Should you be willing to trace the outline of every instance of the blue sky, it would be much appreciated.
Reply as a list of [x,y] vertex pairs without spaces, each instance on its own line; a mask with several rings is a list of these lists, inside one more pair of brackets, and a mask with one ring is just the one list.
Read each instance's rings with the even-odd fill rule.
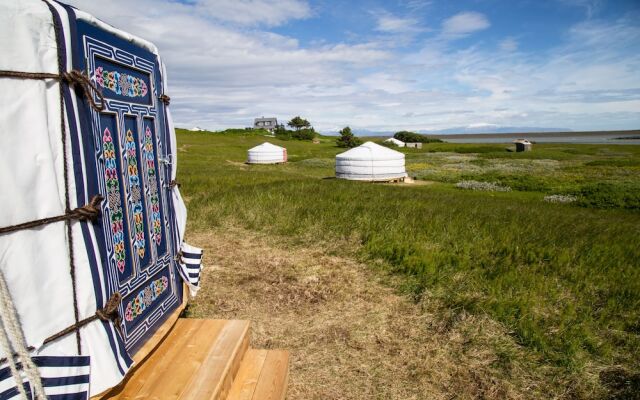
[[404,129],[427,131],[453,128],[518,126],[583,130],[640,129],[640,0],[469,0],[447,1],[423,0],[377,1],[233,0],[196,0],[184,1],[152,0],[95,2],[88,0],[73,0],[69,3],[92,13],[115,26],[155,42],[168,66],[174,117],[179,126],[214,129],[249,126],[254,117],[264,115],[287,119],[298,114],[309,119],[316,128],[329,133],[349,124],[354,130],[393,131]]

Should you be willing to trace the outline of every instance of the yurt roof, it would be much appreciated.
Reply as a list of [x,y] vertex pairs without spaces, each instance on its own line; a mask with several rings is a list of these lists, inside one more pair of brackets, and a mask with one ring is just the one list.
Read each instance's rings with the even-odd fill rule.
[[404,142],[395,138],[388,138],[390,139],[386,139],[385,142],[391,142],[399,144],[404,144]]
[[249,151],[254,152],[263,151],[265,152],[280,151],[284,150],[284,148],[270,143],[266,142],[262,144],[249,149]]
[[396,151],[369,141],[357,147],[337,155],[336,158],[341,158],[355,160],[391,160],[402,159],[405,157],[403,153]]

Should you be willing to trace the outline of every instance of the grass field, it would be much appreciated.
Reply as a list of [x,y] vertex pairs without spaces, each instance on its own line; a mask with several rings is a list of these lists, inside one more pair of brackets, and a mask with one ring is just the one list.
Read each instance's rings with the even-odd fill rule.
[[[406,149],[408,173],[429,184],[399,185],[362,183],[332,179],[334,155],[344,150],[334,146],[332,138],[323,138],[320,143],[268,140],[287,147],[290,162],[284,165],[245,166],[246,149],[267,140],[259,135],[197,133],[178,131],[179,182],[188,205],[190,232],[200,232],[230,226],[270,235],[291,248],[303,246],[326,247],[330,253],[364,262],[382,276],[389,276],[389,283],[416,303],[433,302],[438,308],[429,310],[445,320],[468,314],[490,318],[500,324],[520,348],[532,356],[526,365],[548,388],[549,397],[582,398],[639,398],[640,375],[640,145],[579,145],[537,144],[531,153],[508,153],[503,145],[426,144],[422,150]],[[454,184],[463,180],[495,182],[513,189],[509,192],[481,192],[456,189]],[[493,348],[500,354],[500,362],[494,368],[509,370],[520,353]],[[549,204],[542,199],[551,194],[575,195],[576,201],[570,204]]]

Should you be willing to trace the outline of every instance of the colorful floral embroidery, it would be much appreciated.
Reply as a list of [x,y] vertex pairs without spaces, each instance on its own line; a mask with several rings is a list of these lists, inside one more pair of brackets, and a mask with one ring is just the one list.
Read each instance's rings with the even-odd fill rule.
[[161,239],[161,224],[159,198],[158,193],[156,171],[154,156],[154,150],[151,128],[146,126],[143,152],[147,167],[147,171],[149,186],[151,208],[152,226],[152,240],[158,245],[160,245]]
[[139,291],[137,295],[130,301],[127,304],[125,311],[125,320],[130,322],[143,313],[145,309],[151,305],[169,286],[168,277],[162,276],[161,278],[153,281],[143,289]]
[[115,255],[117,268],[122,273],[125,268],[125,253],[124,236],[123,213],[120,196],[120,186],[117,169],[116,152],[109,128],[105,128],[103,135],[103,155],[105,163],[105,178],[108,204],[110,213],[111,229],[113,237],[113,250]]
[[140,180],[138,170],[136,152],[136,143],[131,130],[127,130],[126,135],[126,142],[125,146],[127,162],[129,182],[129,186],[133,210],[134,226],[134,245],[140,258],[144,258],[145,254],[145,242],[143,210],[140,185]]
[[119,95],[129,97],[145,97],[148,91],[146,82],[142,79],[127,74],[123,72],[103,70],[103,67],[97,67],[94,73],[94,78],[96,82],[100,87],[109,89]]

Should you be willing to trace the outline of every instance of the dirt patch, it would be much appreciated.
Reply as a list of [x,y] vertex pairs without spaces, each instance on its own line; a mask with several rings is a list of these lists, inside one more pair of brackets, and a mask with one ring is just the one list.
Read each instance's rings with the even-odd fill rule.
[[231,160],[226,160],[226,163],[233,166],[238,167],[241,169],[247,169],[248,167],[248,165],[246,163],[233,161]]
[[413,303],[390,288],[389,278],[359,262],[332,255],[333,251],[319,246],[293,247],[273,238],[234,228],[190,235],[188,241],[205,249],[203,288],[188,309],[188,316],[252,320],[252,345],[257,348],[283,348],[291,351],[291,374],[287,399],[488,399],[553,397],[552,390],[526,369],[528,357],[501,326],[486,317],[473,316],[461,310],[443,313],[441,308],[427,297],[420,305]]

